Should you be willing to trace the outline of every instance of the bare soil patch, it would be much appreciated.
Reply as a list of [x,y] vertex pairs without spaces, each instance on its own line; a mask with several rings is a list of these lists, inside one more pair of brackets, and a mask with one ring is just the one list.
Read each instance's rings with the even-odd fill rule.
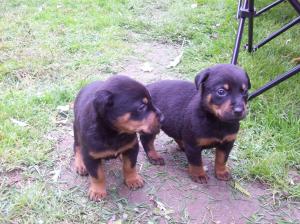
[[[119,70],[120,74],[124,74],[138,80],[143,83],[148,83],[164,79],[169,79],[180,78],[181,76],[180,74],[176,73],[169,68],[168,67],[171,61],[172,61],[180,54],[181,50],[181,46],[177,46],[155,42],[140,42],[135,45],[133,49],[134,51],[133,55],[126,59],[126,61],[121,65]],[[148,64],[151,71],[143,71],[143,68],[145,68],[145,64]]]
[[[240,183],[243,189],[250,193],[250,197],[233,187],[231,182],[225,182],[217,180],[214,176],[213,171],[213,155],[209,153],[203,158],[207,166],[210,179],[208,184],[203,185],[195,183],[189,178],[186,171],[187,167],[186,159],[184,153],[178,150],[176,144],[162,132],[157,138],[155,144],[157,149],[164,157],[166,164],[165,166],[155,166],[150,164],[147,160],[146,156],[141,146],[138,161],[138,167],[139,171],[146,181],[144,188],[134,191],[129,190],[124,184],[121,169],[121,161],[118,159],[106,161],[106,168],[108,196],[106,200],[110,200],[113,193],[117,193],[118,197],[128,199],[130,204],[144,203],[158,208],[161,218],[161,222],[165,224],[170,216],[181,221],[181,223],[186,223],[181,220],[189,220],[193,223],[277,223],[279,219],[291,222],[296,220],[300,220],[300,212],[296,205],[276,200],[266,186],[256,182],[248,183]],[[180,53],[180,47],[176,46],[166,45],[159,43],[139,43],[134,50],[136,54],[129,58],[121,67],[122,72],[144,83],[148,83],[156,80],[180,78],[180,74],[174,74],[171,70],[166,68],[170,62]],[[82,177],[76,174],[73,165],[73,140],[71,123],[67,123],[61,131],[60,129],[60,134],[56,134],[57,140],[57,144],[55,150],[56,169],[60,170],[60,174],[58,180],[60,188],[67,189],[71,189],[75,186],[79,188],[87,193],[88,181],[88,177]],[[145,62],[149,62],[154,69],[150,72],[143,72],[141,68]]]

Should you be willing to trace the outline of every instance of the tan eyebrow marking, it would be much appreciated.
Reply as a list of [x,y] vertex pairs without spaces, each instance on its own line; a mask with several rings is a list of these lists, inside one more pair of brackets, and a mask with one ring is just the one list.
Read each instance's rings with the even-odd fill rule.
[[224,89],[229,90],[229,84],[224,84],[223,88],[224,86]]
[[145,98],[142,99],[144,100],[142,100],[144,104],[148,104],[148,100],[145,96]]
[[246,84],[242,84],[242,89],[245,90],[246,88]]

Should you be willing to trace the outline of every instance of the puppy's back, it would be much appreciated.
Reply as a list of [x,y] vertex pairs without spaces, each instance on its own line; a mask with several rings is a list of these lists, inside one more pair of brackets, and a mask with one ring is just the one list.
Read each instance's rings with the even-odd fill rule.
[[98,90],[102,87],[104,82],[100,81],[95,81],[87,85],[81,89],[76,97],[74,104],[74,111],[75,123],[81,122],[80,121],[82,116],[88,116],[93,116],[93,111],[92,102],[94,98],[94,96],[97,90]]
[[177,80],[164,80],[162,81],[156,82],[149,85],[147,87],[151,95],[154,105],[160,109],[163,114],[165,118],[162,124],[162,128],[165,133],[174,138],[180,138],[180,132],[182,128],[185,109],[191,100],[197,92],[196,88],[194,84],[190,82]]

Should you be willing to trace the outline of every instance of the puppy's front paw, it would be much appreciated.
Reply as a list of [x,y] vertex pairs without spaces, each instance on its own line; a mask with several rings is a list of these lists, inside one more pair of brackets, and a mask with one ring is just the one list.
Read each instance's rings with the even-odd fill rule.
[[225,169],[220,170],[216,169],[215,171],[215,175],[218,180],[227,181],[231,179],[231,175],[229,170],[228,167],[223,168]]
[[137,174],[132,177],[127,177],[129,178],[125,179],[125,183],[130,189],[134,190],[140,188],[144,186],[144,182],[141,176]]
[[83,176],[87,176],[88,174],[88,173],[85,166],[75,166],[76,171],[79,175]]
[[208,182],[209,177],[205,174],[203,175],[195,176],[191,176],[191,179],[195,182],[203,184],[207,184]]
[[198,183],[205,184],[207,183],[209,178],[206,173],[202,165],[198,166],[195,166],[190,164],[188,170],[190,176],[193,181]]
[[165,165],[165,162],[163,158],[154,150],[150,150],[147,154],[148,159],[151,164],[156,165]]
[[107,193],[105,188],[98,188],[90,187],[89,190],[88,194],[90,199],[90,200],[95,201],[99,201],[103,199],[107,196]]
[[78,174],[82,176],[84,176],[88,175],[87,169],[86,168],[83,162],[81,157],[76,156],[75,159],[75,169]]

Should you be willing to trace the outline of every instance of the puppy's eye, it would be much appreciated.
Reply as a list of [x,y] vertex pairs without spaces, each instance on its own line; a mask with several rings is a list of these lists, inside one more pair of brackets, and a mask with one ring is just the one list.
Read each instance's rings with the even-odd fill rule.
[[147,109],[147,105],[143,103],[143,104],[140,105],[137,109],[138,112],[143,112]]
[[222,97],[227,95],[227,91],[225,89],[221,88],[217,90],[217,95]]

